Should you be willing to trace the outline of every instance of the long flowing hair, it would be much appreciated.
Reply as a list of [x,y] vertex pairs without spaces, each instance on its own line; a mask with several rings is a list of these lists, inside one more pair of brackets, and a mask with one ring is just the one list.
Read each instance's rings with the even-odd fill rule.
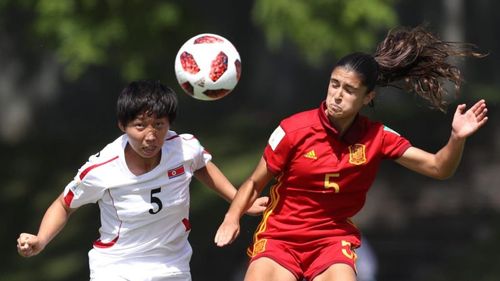
[[431,107],[445,112],[447,106],[446,91],[445,83],[450,83],[454,86],[456,96],[463,80],[459,68],[453,64],[452,59],[458,57],[483,57],[487,55],[479,52],[475,45],[469,43],[444,41],[421,26],[413,28],[399,28],[389,31],[384,40],[378,45],[374,54],[354,53],[346,56],[337,62],[336,66],[342,66],[355,71],[359,74],[370,91],[376,86],[385,87],[389,86],[396,87],[415,93],[429,102]]

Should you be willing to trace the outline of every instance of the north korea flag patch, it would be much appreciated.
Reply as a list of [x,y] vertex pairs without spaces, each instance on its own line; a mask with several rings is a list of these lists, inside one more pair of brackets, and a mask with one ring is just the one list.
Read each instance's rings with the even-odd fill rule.
[[183,165],[181,165],[177,167],[169,170],[167,172],[168,178],[171,179],[179,176],[184,174],[185,172],[185,170]]

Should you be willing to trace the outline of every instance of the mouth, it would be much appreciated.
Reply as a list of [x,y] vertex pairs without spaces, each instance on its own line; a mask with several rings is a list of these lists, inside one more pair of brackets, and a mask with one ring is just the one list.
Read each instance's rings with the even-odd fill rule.
[[149,146],[147,147],[143,147],[142,149],[145,154],[148,155],[154,154],[156,152],[157,148],[156,146]]
[[330,109],[329,111],[333,113],[337,113],[342,112],[342,107],[341,107],[338,105],[332,105],[328,108]]

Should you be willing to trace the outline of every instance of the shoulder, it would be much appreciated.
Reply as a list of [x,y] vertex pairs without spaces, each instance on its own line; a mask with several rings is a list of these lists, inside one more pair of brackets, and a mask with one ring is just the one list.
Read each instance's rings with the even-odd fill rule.
[[90,176],[91,175],[96,175],[95,171],[101,171],[106,170],[111,167],[113,162],[114,164],[122,154],[123,144],[126,140],[124,134],[116,139],[112,142],[108,144],[98,152],[90,156],[85,164],[79,169],[78,176],[81,180]]
[[400,134],[383,123],[379,121],[376,121],[372,120],[365,116],[360,115],[357,121],[358,125],[362,127],[365,131],[374,131],[378,133],[387,134],[391,134],[399,136]]
[[168,147],[172,147],[184,150],[184,151],[188,150],[192,150],[197,151],[203,148],[201,144],[197,138],[192,134],[186,133],[178,134],[173,131],[169,131],[165,140],[165,144],[164,145]]
[[189,144],[199,144],[199,140],[192,134],[187,133],[177,134],[177,133],[173,131],[169,131],[165,139],[165,143],[168,144],[176,143]]
[[100,161],[104,158],[118,156],[124,148],[127,142],[127,140],[126,135],[121,135],[113,141],[104,146],[100,151],[95,154],[90,156],[89,158],[89,162]]
[[321,125],[318,113],[318,108],[296,113],[286,118],[281,121],[280,126],[286,132],[290,133],[314,126],[315,125]]
[[268,145],[272,148],[273,152],[280,143],[286,143],[289,145],[284,145],[289,147],[298,139],[304,138],[311,134],[315,133],[318,126],[321,127],[321,122],[318,113],[318,109],[314,109],[297,113],[290,116],[282,120],[279,125],[275,129],[270,136],[268,140]]
[[366,118],[365,122],[367,129],[368,134],[374,143],[378,143],[382,148],[387,157],[394,158],[400,157],[405,150],[409,148],[411,144],[406,138],[402,136],[396,131],[390,127],[380,122],[375,121],[371,121]]

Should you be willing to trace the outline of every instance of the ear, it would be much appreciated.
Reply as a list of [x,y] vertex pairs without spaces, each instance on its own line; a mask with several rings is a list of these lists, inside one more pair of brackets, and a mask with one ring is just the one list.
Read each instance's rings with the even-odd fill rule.
[[373,91],[371,91],[365,95],[363,103],[365,104],[363,105],[367,105],[374,99],[375,95],[375,91],[371,90]]
[[121,122],[117,122],[119,123],[117,124],[120,130],[125,133],[125,126],[122,125]]

